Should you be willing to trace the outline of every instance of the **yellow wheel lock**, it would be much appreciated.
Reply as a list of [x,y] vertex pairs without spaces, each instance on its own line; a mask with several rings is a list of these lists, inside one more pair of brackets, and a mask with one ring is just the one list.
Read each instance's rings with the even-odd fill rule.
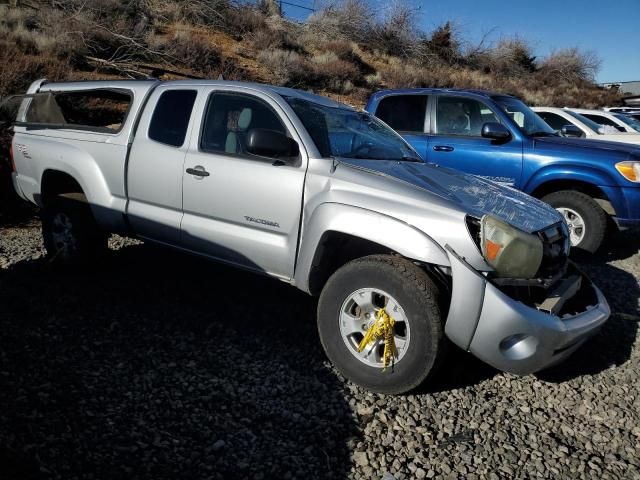
[[394,361],[398,354],[394,338],[394,328],[395,320],[388,314],[384,308],[376,310],[376,317],[374,322],[366,332],[356,351],[361,352],[370,345],[380,339],[384,339],[383,366],[382,372],[390,365],[393,365]]

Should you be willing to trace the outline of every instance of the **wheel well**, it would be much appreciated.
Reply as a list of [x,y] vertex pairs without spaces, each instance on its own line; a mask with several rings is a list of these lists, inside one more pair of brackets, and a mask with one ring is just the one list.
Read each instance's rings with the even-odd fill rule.
[[389,248],[375,242],[366,239],[335,231],[325,232],[319,243],[314,256],[309,276],[309,290],[312,295],[318,295],[331,275],[342,266],[354,259],[369,255],[378,254],[394,254],[398,253]]
[[44,172],[41,182],[41,193],[43,205],[46,205],[48,201],[57,196],[64,194],[81,194],[84,198],[84,193],[82,188],[78,182],[69,174],[55,170],[48,170]]
[[601,189],[594,185],[586,182],[571,180],[555,180],[543,184],[537,187],[531,194],[533,196],[540,199],[547,195],[558,191],[567,190],[579,191],[593,198],[607,214],[615,216],[615,209],[606,195]]

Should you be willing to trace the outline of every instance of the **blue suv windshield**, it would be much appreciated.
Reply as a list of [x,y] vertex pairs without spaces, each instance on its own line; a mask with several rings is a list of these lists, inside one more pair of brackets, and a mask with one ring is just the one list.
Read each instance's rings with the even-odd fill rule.
[[492,98],[513,121],[524,134],[531,136],[557,136],[558,134],[539,116],[519,99],[508,96],[494,96]]
[[422,162],[422,160],[412,147],[398,134],[375,117],[365,112],[360,112],[346,108],[328,106],[294,97],[284,97],[301,121],[314,142],[318,150],[323,158],[340,157],[344,158]]

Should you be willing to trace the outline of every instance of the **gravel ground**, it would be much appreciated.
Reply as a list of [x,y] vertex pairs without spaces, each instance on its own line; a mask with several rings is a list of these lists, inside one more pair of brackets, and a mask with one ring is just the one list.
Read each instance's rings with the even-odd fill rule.
[[44,260],[38,223],[0,229],[0,479],[54,478],[58,479],[213,478],[381,478],[386,472],[397,478],[640,478],[640,347],[638,325],[640,262],[636,232],[618,234],[599,257],[579,259],[582,266],[604,290],[615,313],[602,332],[563,364],[536,376],[518,377],[498,372],[460,351],[453,351],[439,378],[416,394],[393,397],[371,394],[344,381],[326,362],[314,327],[315,300],[282,283],[218,266],[205,261],[115,237],[108,259],[77,272],[54,271]]

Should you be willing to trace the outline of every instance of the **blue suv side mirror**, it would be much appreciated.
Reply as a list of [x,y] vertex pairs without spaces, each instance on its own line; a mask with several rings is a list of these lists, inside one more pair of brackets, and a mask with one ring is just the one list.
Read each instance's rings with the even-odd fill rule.
[[507,140],[511,138],[511,134],[509,130],[503,125],[499,123],[495,122],[487,122],[482,126],[481,135],[485,138],[489,138],[495,140]]

